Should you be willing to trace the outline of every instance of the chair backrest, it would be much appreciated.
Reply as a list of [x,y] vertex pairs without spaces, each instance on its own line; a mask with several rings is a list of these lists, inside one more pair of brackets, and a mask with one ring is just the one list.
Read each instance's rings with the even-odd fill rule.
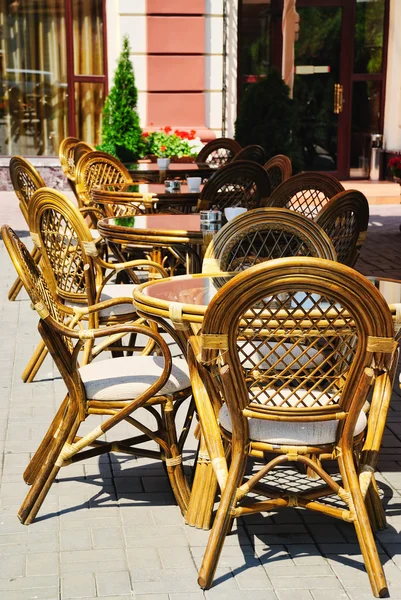
[[261,165],[265,164],[266,156],[264,149],[259,145],[249,145],[240,150],[235,156],[232,160],[247,160],[255,162]]
[[28,213],[30,201],[34,192],[38,189],[47,186],[38,172],[29,161],[19,156],[15,156],[11,158],[9,167],[10,171],[10,176],[14,190],[20,202],[20,208],[26,221],[28,222]]
[[349,266],[354,266],[359,255],[359,251],[365,240],[368,227],[369,217],[369,204],[364,194],[356,190],[348,190],[339,193],[330,200],[315,217],[315,221],[326,233],[331,240],[336,250],[338,261]]
[[292,165],[290,159],[284,155],[281,154],[274,156],[270,159],[264,164],[264,168],[268,173],[271,185],[272,192],[282,183],[287,180],[292,176]]
[[335,195],[344,190],[342,184],[333,176],[327,174],[312,172],[298,174],[285,181],[274,190],[268,200],[264,205],[288,208],[301,213],[309,218],[314,218],[324,205]]
[[206,144],[201,150],[196,158],[195,162],[210,164],[216,166],[221,167],[230,162],[241,149],[241,145],[236,141],[230,138],[218,138]]
[[[7,225],[3,225],[1,229],[2,238],[15,268],[31,300],[33,305],[40,315],[44,315],[49,314],[56,323],[64,325],[64,316],[59,309],[57,300],[47,283],[45,278],[26,247],[11,228]],[[63,336],[62,339],[67,351],[72,353],[72,344],[71,339]]]
[[243,214],[228,222],[221,230],[217,232],[206,250],[203,265],[203,272],[228,271],[241,271],[267,260],[292,256],[313,256],[336,261],[336,253],[329,238],[320,227],[315,227],[315,223],[302,215],[286,209],[274,208],[258,208]]
[[42,268],[54,295],[72,303],[94,304],[96,296],[96,281],[101,281],[101,274],[99,269],[92,258],[97,254],[97,249],[89,229],[83,217],[79,211],[69,199],[58,191],[47,188],[43,188],[35,193],[31,200],[30,229],[33,241],[39,248],[42,254]]
[[88,143],[83,141],[80,141],[75,145],[74,150],[73,157],[74,155],[74,161],[75,165],[78,165],[78,163],[81,157],[89,152],[93,152],[95,151],[95,147]]
[[220,169],[212,175],[205,185],[199,197],[200,201],[199,205],[202,209],[216,205],[222,210],[227,207],[232,207],[241,206],[250,209],[256,208],[261,205],[263,200],[268,198],[270,194],[270,183],[268,175],[261,165],[250,161],[236,161],[228,164]]
[[341,436],[343,423],[350,440],[358,417],[367,397],[373,379],[371,366],[379,370],[389,368],[396,348],[392,318],[389,307],[380,293],[363,275],[336,262],[310,257],[294,257],[265,262],[240,273],[223,287],[210,302],[203,321],[201,339],[201,362],[210,366],[218,359],[219,374],[223,384],[223,394],[230,412],[232,426],[239,438],[247,436],[244,416],[285,420],[313,420],[338,419],[337,439]]
[[74,153],[75,147],[80,141],[78,138],[69,136],[71,137],[64,138],[60,144],[59,149],[59,158],[62,170],[65,175],[71,182],[75,183],[75,168],[76,164],[74,158]]
[[98,151],[84,153],[76,167],[76,189],[80,206],[89,206],[93,205],[91,194],[92,186],[131,182],[132,180],[128,171],[120,161],[107,153]]

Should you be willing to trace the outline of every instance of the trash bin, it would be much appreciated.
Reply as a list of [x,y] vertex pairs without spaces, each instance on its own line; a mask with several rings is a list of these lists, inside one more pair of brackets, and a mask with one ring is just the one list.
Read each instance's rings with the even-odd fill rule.
[[382,161],[383,145],[383,136],[380,134],[371,134],[371,142],[370,163],[369,176],[370,180],[377,181],[380,179],[380,174]]

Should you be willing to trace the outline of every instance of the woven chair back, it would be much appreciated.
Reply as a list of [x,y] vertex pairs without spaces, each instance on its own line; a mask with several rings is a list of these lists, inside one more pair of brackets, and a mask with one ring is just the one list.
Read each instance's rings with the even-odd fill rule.
[[270,183],[268,175],[261,165],[250,161],[233,161],[213,174],[211,178],[206,183],[200,195],[200,205],[203,207],[210,207],[217,205],[221,211],[228,207],[233,207],[240,206],[250,209],[258,208],[262,203],[262,201],[268,198],[270,194]]
[[285,209],[275,208],[259,208],[240,215],[228,223],[216,234],[206,250],[203,266],[203,271],[241,271],[267,260],[293,256],[313,256],[336,261],[336,253],[330,239],[319,226],[315,227],[315,223],[304,216]]
[[[60,325],[64,325],[64,320],[63,316],[59,310],[57,301],[46,281],[38,266],[32,258],[31,254],[23,243],[8,225],[3,225],[1,231],[3,240],[14,266],[30,298],[33,305],[41,311],[44,316],[47,312]],[[72,352],[73,346],[70,338],[62,336],[63,343],[70,354]]]
[[301,173],[292,177],[276,188],[264,205],[267,206],[284,207],[301,213],[310,219],[314,218],[324,205],[335,195],[344,190],[342,184],[334,177],[328,174],[311,172],[307,173]]
[[[374,364],[379,370],[392,358],[394,330],[391,313],[383,297],[365,277],[339,263],[311,257],[295,257],[270,261],[253,267],[235,277],[212,300],[207,310],[202,327],[202,363],[211,364],[220,351],[218,362],[224,389],[223,395],[226,400],[234,428],[239,423],[238,436],[243,428],[243,416],[295,421],[338,419],[340,423],[336,435],[341,436],[344,424],[352,440],[352,433],[368,392],[366,368]],[[382,347],[384,354],[376,342],[378,338],[385,338],[384,342],[391,350]]]
[[35,244],[39,247],[43,257],[42,266],[47,280],[51,285],[53,293],[66,301],[75,303],[94,304],[96,295],[96,278],[101,281],[101,274],[91,258],[97,254],[97,249],[87,224],[79,211],[66,196],[49,188],[44,188],[35,193],[32,199],[30,225],[31,235]]
[[102,185],[123,183],[132,181],[131,177],[128,171],[120,161],[112,156],[103,152],[96,151],[84,153],[76,167],[76,189],[80,206],[94,206],[91,195],[91,191],[94,186],[102,186]]
[[74,154],[75,146],[81,141],[75,137],[67,137],[62,140],[59,147],[59,158],[62,170],[64,174],[70,181],[74,183],[76,177],[75,172],[75,168],[76,164],[74,158]]
[[368,227],[369,217],[369,204],[364,194],[356,190],[348,190],[339,193],[330,200],[322,209],[315,218],[315,222],[320,225],[332,241],[337,253],[338,261],[352,267],[358,258],[360,249],[365,241]]
[[201,150],[196,158],[196,163],[204,163],[219,167],[221,167],[230,162],[241,149],[241,145],[235,140],[228,138],[218,138],[206,144]]
[[74,149],[74,161],[75,165],[78,165],[80,158],[89,152],[93,152],[95,151],[95,147],[88,143],[83,141],[79,141],[75,146]]
[[264,149],[259,145],[249,145],[239,151],[235,156],[233,160],[247,160],[255,162],[263,166],[266,160],[266,155]]
[[28,222],[28,213],[30,201],[34,192],[39,189],[46,186],[46,185],[41,176],[29,161],[19,156],[15,156],[11,158],[9,167],[10,171],[10,177],[16,194],[20,202],[20,208],[26,221]]
[[276,155],[270,159],[264,164],[264,168],[268,173],[271,185],[272,192],[282,183],[288,180],[292,175],[292,165],[290,160],[287,156],[283,155]]

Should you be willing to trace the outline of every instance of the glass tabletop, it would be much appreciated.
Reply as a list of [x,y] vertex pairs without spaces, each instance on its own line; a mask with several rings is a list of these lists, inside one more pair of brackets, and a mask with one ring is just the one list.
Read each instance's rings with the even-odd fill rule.
[[[193,192],[189,190],[189,186],[185,182],[181,182],[179,191],[178,188],[171,192],[167,190],[165,184],[153,183],[145,184],[147,183],[130,183],[110,184],[98,186],[94,186],[94,190],[98,192],[106,192],[116,194],[126,193],[153,194],[159,195],[164,194],[169,195],[192,194],[197,197],[199,196],[199,192]],[[201,184],[200,189],[201,190],[203,186]]]
[[157,300],[169,302],[176,302],[198,306],[207,306],[216,293],[220,290],[223,285],[235,277],[239,273],[224,273],[215,276],[211,275],[189,275],[179,276],[159,282],[153,283],[143,289],[143,294]]
[[[202,170],[209,169],[213,172],[213,166],[206,163],[196,163],[192,162],[190,163],[178,162],[176,163],[170,162],[167,171],[191,171],[196,172]],[[130,171],[155,172],[159,172],[160,168],[157,163],[134,163],[126,164],[125,162],[125,167]]]
[[201,232],[200,214],[160,214],[138,215],[134,215],[110,218],[104,219],[103,222],[110,226],[122,227],[126,228],[146,230],[182,231]]

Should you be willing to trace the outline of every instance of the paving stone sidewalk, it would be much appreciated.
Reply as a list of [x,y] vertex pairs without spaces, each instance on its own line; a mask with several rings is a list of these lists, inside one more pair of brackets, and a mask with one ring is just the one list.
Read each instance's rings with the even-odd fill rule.
[[[20,375],[38,340],[37,319],[24,293],[13,304],[7,300],[7,292],[16,275],[4,247],[0,241],[0,450],[1,454],[0,525],[0,599],[7,600],[101,598],[105,600],[340,600],[366,600],[373,597],[352,526],[315,513],[292,509],[240,519],[224,546],[214,585],[208,592],[202,592],[197,585],[197,574],[209,533],[185,526],[170,490],[162,466],[149,460],[118,456],[104,456],[66,467],[52,487],[35,523],[28,527],[19,524],[16,513],[27,491],[21,475],[63,397],[64,384],[48,358],[33,384],[23,384]],[[401,398],[397,385],[394,392],[381,454],[379,476],[389,527],[377,537],[392,600],[401,600]],[[398,204],[371,207],[371,222],[366,243],[357,266],[365,274],[401,278],[400,247],[401,208]],[[13,194],[0,193],[0,223],[9,222],[27,242],[29,237]],[[294,473],[286,468],[281,474],[291,485]],[[187,458],[191,459],[196,445],[191,435]]]

